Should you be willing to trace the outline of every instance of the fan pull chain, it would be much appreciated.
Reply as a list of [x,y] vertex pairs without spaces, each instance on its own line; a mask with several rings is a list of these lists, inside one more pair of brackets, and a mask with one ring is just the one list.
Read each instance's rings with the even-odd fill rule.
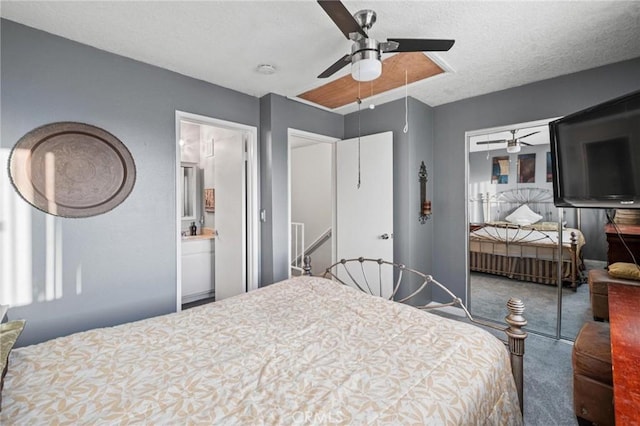
[[405,125],[402,131],[406,134],[408,131],[409,124],[408,121],[408,76],[406,68],[405,71]]
[[358,106],[358,176],[357,189],[360,189],[361,183],[361,105],[362,101],[360,95],[360,82],[358,82],[358,96],[357,100]]
[[[374,93],[373,92],[373,79],[370,83],[370,97],[372,98]],[[375,105],[372,101],[369,105],[369,109],[375,109]]]
[[[489,160],[490,156],[491,148],[491,144],[486,145],[488,146],[487,155],[486,159]],[[486,138],[488,142],[489,140],[489,136],[487,134]]]

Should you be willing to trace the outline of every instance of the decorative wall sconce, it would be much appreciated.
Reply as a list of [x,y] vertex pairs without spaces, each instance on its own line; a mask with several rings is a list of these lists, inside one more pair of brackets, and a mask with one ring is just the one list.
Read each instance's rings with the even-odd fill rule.
[[420,193],[420,209],[419,222],[424,225],[430,217],[432,213],[431,208],[431,201],[427,199],[426,192],[427,181],[428,176],[424,162],[422,160],[419,171]]

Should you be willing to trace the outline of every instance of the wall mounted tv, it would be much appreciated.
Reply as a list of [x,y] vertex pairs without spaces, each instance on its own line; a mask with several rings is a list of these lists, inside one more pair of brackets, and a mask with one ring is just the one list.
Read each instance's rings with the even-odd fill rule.
[[558,119],[549,123],[553,174],[554,204],[559,207],[640,209],[640,90],[629,94]]

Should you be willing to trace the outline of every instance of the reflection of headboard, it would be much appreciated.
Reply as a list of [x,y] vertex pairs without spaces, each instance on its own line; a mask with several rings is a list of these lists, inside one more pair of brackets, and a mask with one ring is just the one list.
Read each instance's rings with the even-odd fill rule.
[[480,204],[485,222],[496,221],[503,221],[509,214],[522,205],[525,204],[533,211],[539,214],[543,217],[542,221],[550,222],[554,222],[558,220],[558,216],[557,209],[553,203],[553,195],[551,191],[547,189],[535,188],[521,188],[517,189],[512,189],[494,194],[487,194],[480,199]]

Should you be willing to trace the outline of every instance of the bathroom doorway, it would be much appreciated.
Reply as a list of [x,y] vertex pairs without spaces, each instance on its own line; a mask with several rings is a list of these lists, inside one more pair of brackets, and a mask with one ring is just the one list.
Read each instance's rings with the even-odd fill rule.
[[205,301],[220,300],[257,288],[258,268],[257,128],[184,112],[176,111],[176,220],[177,310]]

